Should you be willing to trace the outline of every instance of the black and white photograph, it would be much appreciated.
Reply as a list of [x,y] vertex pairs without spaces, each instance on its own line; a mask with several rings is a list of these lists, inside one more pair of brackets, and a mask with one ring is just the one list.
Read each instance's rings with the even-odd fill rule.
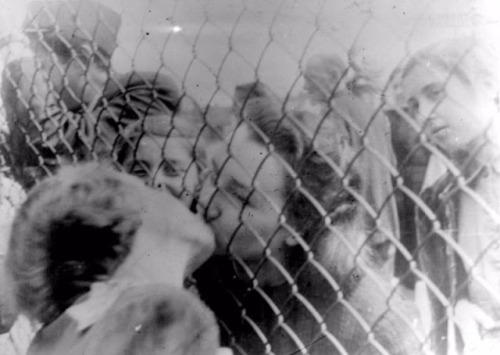
[[500,355],[500,1],[481,0],[0,0],[0,355]]

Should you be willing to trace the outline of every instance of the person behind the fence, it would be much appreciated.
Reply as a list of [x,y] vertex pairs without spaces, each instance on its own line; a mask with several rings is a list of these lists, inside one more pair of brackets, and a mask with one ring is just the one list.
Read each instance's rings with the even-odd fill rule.
[[[25,189],[31,187],[44,172],[44,168],[50,169],[59,163],[53,152],[60,140],[56,126],[49,118],[56,104],[55,94],[50,86],[48,78],[37,66],[33,58],[27,57],[17,59],[6,64],[2,72],[1,95],[5,110],[5,115],[9,132],[5,134],[5,143],[2,147],[13,178]],[[40,125],[35,122],[40,120]],[[55,110],[59,111],[56,106]]]
[[201,125],[197,116],[185,113],[181,115],[146,116],[145,120],[131,125],[124,130],[117,146],[117,162],[129,173],[147,181],[149,185],[162,189],[167,189],[174,195],[190,206],[193,201],[195,191],[199,184],[198,177],[198,169],[193,156],[194,144]]
[[[46,167],[49,171],[65,162],[108,157],[112,157],[115,140],[123,127],[150,114],[161,114],[170,113],[176,109],[180,94],[176,84],[169,76],[158,72],[141,72],[115,73],[111,67],[111,57],[117,45],[117,35],[121,22],[120,15],[103,4],[85,0],[64,1],[35,1],[28,4],[28,14],[25,21],[25,33],[28,37],[35,56],[33,66],[45,76],[45,91],[51,95],[42,95],[45,106],[40,110],[30,110],[29,103],[34,94],[30,85],[26,85],[27,92],[21,92],[21,105],[28,105],[24,109],[9,116],[11,130],[10,134],[16,136],[13,140],[26,143],[22,151],[31,151],[31,161],[25,162],[24,154],[17,154],[15,163],[35,168]],[[16,77],[23,76],[21,72],[9,80],[14,96],[18,94]],[[36,178],[25,185],[30,188]],[[26,73],[29,79],[32,73]]]
[[29,354],[217,354],[219,349],[218,328],[213,314],[197,297],[183,288],[183,280],[210,256],[214,248],[213,234],[199,216],[192,214],[184,204],[170,194],[148,188],[140,179],[94,163],[64,168],[54,176],[46,179],[33,188],[17,213],[13,225],[7,258],[8,271],[12,274],[17,301],[22,312],[42,325],[29,347]]
[[[498,60],[485,45],[472,38],[458,38],[429,45],[414,54],[402,67],[400,77],[400,94],[406,109],[421,127],[429,142],[438,149],[432,150],[422,190],[421,197],[432,213],[419,209],[417,217],[419,258],[423,269],[453,307],[455,320],[466,353],[488,354],[497,353],[500,342],[500,270],[498,266],[500,258],[500,195],[499,96]],[[429,287],[433,307],[434,345],[438,354],[446,354],[446,348],[463,347],[460,343],[456,345],[452,338],[454,326],[450,327],[451,321],[446,321],[447,314],[445,306]],[[455,252],[452,243],[457,243],[459,252]]]
[[[328,114],[326,119],[339,120],[339,127],[344,133],[343,141],[352,147],[355,153],[354,162],[362,173],[363,189],[363,196],[373,210],[372,214],[367,214],[367,222],[372,231],[369,242],[377,251],[384,273],[389,280],[394,274],[394,266],[395,248],[391,239],[399,239],[399,223],[396,205],[393,195],[394,191],[390,167],[395,165],[395,158],[391,144],[389,123],[385,115],[377,114],[375,109],[363,96],[371,96],[370,89],[362,90],[352,83],[362,80],[356,77],[362,76],[348,67],[340,56],[333,54],[319,54],[311,57],[306,63],[304,74],[304,88],[306,95],[312,103],[304,109],[317,114],[317,119],[312,123],[313,127]],[[368,81],[364,77],[365,86],[369,88]]]
[[[293,354],[307,348],[308,354],[334,354],[341,353],[378,354],[381,346],[391,354],[420,354],[419,344],[411,325],[414,308],[402,300],[397,292],[391,294],[386,283],[371,270],[368,255],[372,249],[364,244],[367,235],[357,202],[350,192],[359,190],[359,177],[353,169],[346,170],[351,156],[348,146],[344,151],[335,139],[336,128],[329,123],[320,128],[316,149],[312,144],[311,138],[287,119],[272,99],[258,98],[249,100],[243,109],[244,120],[236,129],[229,144],[222,143],[207,149],[207,162],[211,168],[201,190],[199,202],[205,207],[205,218],[215,232],[218,256],[208,263],[216,267],[214,279],[206,268],[196,275],[200,294],[230,331],[228,342],[250,354],[261,354],[268,350],[278,354]],[[369,342],[368,331],[373,337],[375,345]]]

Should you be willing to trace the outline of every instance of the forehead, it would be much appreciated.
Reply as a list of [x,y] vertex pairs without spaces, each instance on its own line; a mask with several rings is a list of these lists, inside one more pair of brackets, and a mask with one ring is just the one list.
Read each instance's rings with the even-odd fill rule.
[[171,137],[144,135],[136,145],[132,144],[125,158],[125,164],[130,164],[138,160],[146,162],[150,164],[160,164],[165,160],[182,164],[187,166],[189,164],[193,161],[192,146],[186,138],[178,136],[171,136]]

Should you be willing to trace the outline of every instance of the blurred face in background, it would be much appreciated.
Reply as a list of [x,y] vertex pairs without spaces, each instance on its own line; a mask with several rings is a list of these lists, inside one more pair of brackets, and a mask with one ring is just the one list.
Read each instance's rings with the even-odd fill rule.
[[[284,265],[285,243],[288,233],[280,227],[280,212],[284,207],[286,199],[285,185],[286,171],[280,162],[267,151],[266,146],[255,140],[248,125],[244,124],[236,130],[229,148],[226,143],[221,142],[210,150],[207,159],[209,167],[213,172],[212,176],[204,180],[201,192],[200,203],[206,208],[205,215],[207,223],[211,226],[216,237],[216,253],[230,252],[243,260],[253,269],[266,259],[265,252],[266,245],[272,256]],[[270,272],[260,272],[259,281],[266,283],[274,283],[280,277]]]
[[168,137],[164,137],[145,133],[140,139],[136,146],[135,154],[130,154],[125,160],[123,165],[127,172],[146,181],[154,187],[168,190],[187,205],[191,205],[194,193],[198,185],[198,170],[193,161],[192,148],[192,144],[187,138],[178,136],[174,133]]
[[450,72],[437,64],[425,65],[415,64],[406,74],[402,82],[402,89],[410,114],[423,128],[424,132],[432,142],[449,153],[453,153],[461,149],[466,149],[469,143],[484,135],[491,122],[492,117],[493,101],[486,91],[459,73],[450,74]]
[[42,69],[46,72],[49,79],[56,91],[60,93],[62,99],[69,109],[85,104],[91,103],[96,97],[100,97],[105,83],[108,78],[108,74],[103,62],[94,53],[93,45],[88,41],[75,39],[72,43],[68,43],[53,33],[46,33],[42,40],[30,37],[33,49]]

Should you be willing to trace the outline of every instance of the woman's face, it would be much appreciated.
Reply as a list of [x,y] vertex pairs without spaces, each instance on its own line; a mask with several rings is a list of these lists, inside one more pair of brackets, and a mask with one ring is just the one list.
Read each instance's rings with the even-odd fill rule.
[[207,150],[208,167],[212,172],[212,176],[204,181],[199,202],[206,208],[205,214],[207,223],[213,228],[216,238],[216,253],[230,252],[242,259],[250,266],[255,265],[265,259],[264,250],[267,244],[273,256],[282,263],[284,255],[284,242],[288,234],[285,230],[279,228],[280,212],[283,208],[285,203],[285,181],[286,171],[279,161],[269,154],[265,146],[254,139],[248,126],[243,124],[235,132],[232,142],[229,147],[222,142]]
[[192,202],[195,189],[198,185],[198,172],[193,160],[191,143],[186,138],[173,135],[167,138],[158,136],[144,135],[139,141],[135,155],[130,155],[123,164],[126,170],[133,175],[148,181],[153,186],[158,188],[167,189],[175,196],[189,206]]
[[[304,83],[303,89],[312,100],[316,102],[324,102],[328,101],[328,88],[322,87],[320,79],[316,75],[310,77],[306,76]],[[332,88],[331,90],[333,90],[333,86]]]
[[412,115],[423,128],[428,138],[434,143],[450,153],[463,149],[471,142],[484,133],[489,124],[491,117],[491,103],[486,94],[480,92],[472,85],[457,74],[449,76],[449,72],[435,66],[427,67],[418,65],[409,71],[402,82],[402,88]]

